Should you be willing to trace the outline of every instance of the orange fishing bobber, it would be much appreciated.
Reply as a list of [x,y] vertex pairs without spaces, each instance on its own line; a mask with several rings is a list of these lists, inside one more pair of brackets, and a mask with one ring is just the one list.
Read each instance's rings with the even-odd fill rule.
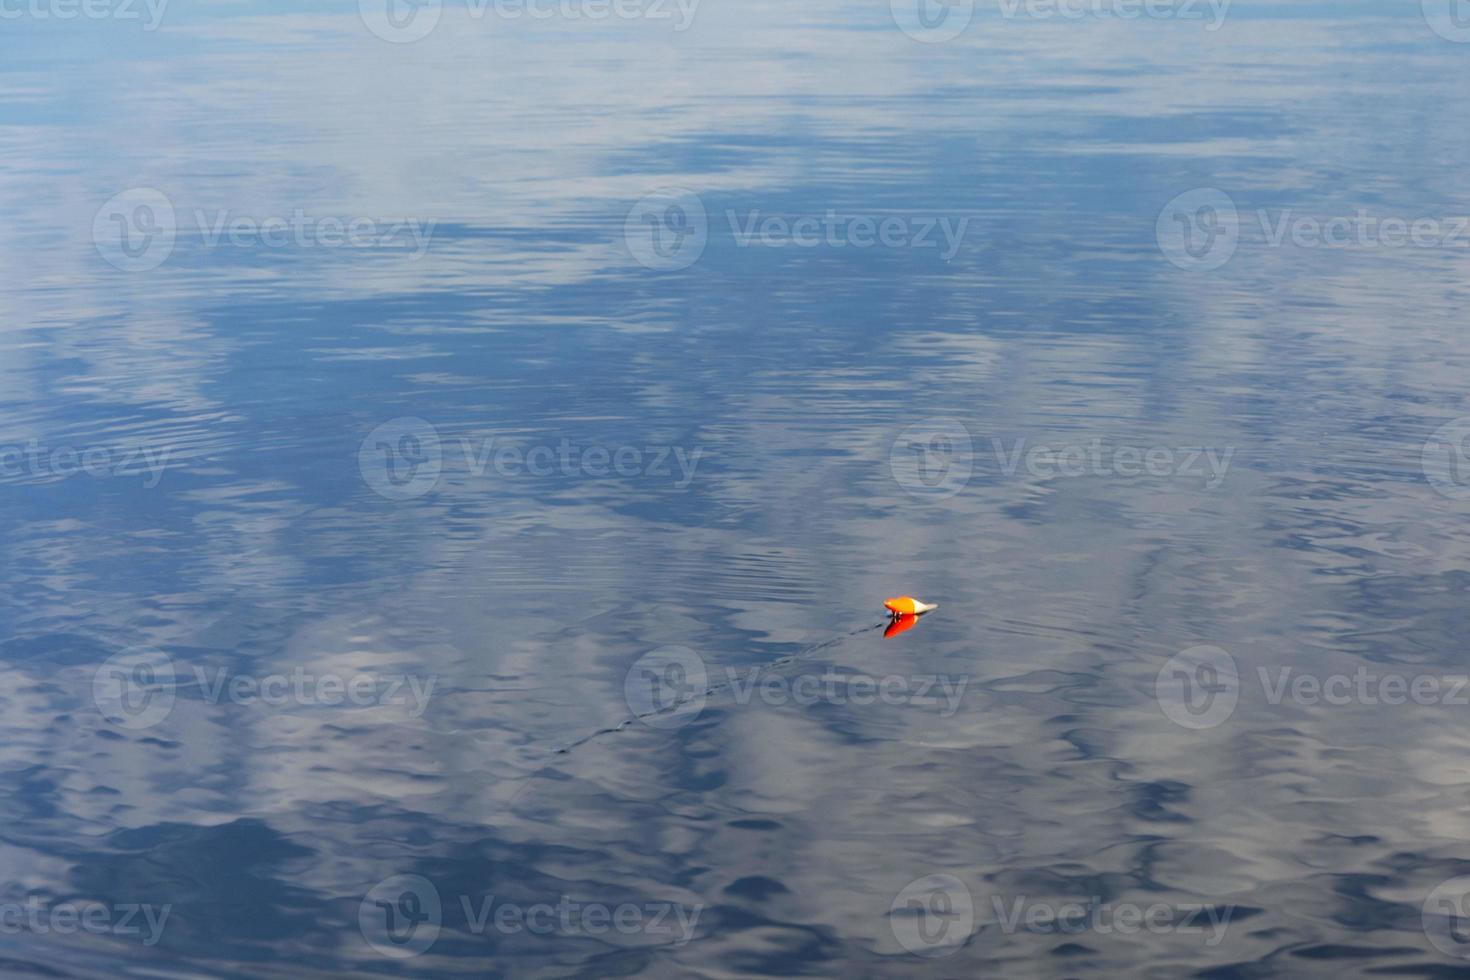
[[937,608],[937,604],[926,603],[909,596],[885,599],[883,605],[892,615],[899,616],[910,615],[914,616],[921,615]]

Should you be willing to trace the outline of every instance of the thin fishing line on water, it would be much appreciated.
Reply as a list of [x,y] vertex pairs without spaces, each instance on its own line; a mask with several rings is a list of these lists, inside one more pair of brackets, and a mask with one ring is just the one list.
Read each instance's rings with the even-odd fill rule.
[[[653,716],[673,714],[691,703],[719,693],[731,687],[736,682],[732,679],[690,692],[668,704],[646,712],[635,712],[616,725],[600,729],[552,751],[546,758],[557,759],[570,755],[574,750],[603,736],[621,732],[636,722]],[[854,637],[885,628],[891,630],[899,621],[916,619],[913,614],[895,614],[888,620],[851,630],[809,645],[797,651],[756,666],[753,670],[752,679],[757,679],[776,669],[810,657]],[[502,806],[507,812],[536,779],[553,768],[553,763],[546,763],[522,778],[522,785]]]
[[[886,620],[840,633],[754,667],[748,680],[755,681],[772,671],[810,657],[855,637],[881,629],[886,637],[895,636],[913,627],[922,616],[937,608],[937,604],[927,603],[909,596],[886,599],[883,604],[890,617]],[[733,677],[723,682],[704,686],[648,711],[632,713],[616,725],[599,729],[551,752],[547,758],[554,759],[570,755],[574,750],[603,736],[621,732],[636,722],[650,717],[675,714],[682,708],[731,688],[736,682]],[[523,784],[504,805],[507,812],[537,778],[553,767],[549,762],[523,778]]]
[[[603,735],[612,734],[622,731],[635,722],[646,718],[675,713],[692,702],[706,698],[724,691],[736,683],[733,678],[722,682],[689,692],[669,703],[650,710],[631,714],[617,725],[597,730],[554,751],[552,755],[563,755]],[[753,670],[752,679],[758,679],[769,671],[803,659],[852,637],[889,626],[889,621],[880,623],[846,632],[808,646],[796,652],[756,666]]]

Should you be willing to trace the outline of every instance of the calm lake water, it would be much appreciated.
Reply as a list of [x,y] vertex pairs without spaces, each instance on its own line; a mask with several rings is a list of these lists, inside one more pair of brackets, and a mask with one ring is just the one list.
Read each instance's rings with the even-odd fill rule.
[[[1470,358],[1467,354],[1470,10],[1454,2],[993,0],[918,7],[908,0],[570,0],[431,5],[8,0],[0,11],[0,499],[0,974],[45,977],[1460,976],[1470,964],[1470,707]],[[885,638],[881,600],[910,593],[941,608]]]

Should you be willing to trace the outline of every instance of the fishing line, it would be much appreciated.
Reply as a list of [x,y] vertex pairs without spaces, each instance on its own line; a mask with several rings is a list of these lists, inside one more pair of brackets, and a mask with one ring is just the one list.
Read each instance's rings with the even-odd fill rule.
[[[563,755],[599,737],[621,731],[637,721],[650,717],[674,712],[696,700],[704,699],[728,689],[736,683],[733,677],[723,682],[692,692],[668,705],[644,712],[632,714],[617,725],[595,731],[555,751],[553,755]],[[881,622],[872,626],[860,628],[822,641],[801,650],[755,667],[750,678],[752,682],[774,669],[785,666],[839,643],[851,637],[887,627],[888,622]]]
[[[737,682],[732,676],[725,681],[691,692],[667,705],[645,712],[635,712],[617,724],[594,731],[551,752],[550,759],[569,755],[576,749],[606,735],[615,734],[646,718],[673,713],[695,701],[705,699],[729,689]],[[854,637],[888,627],[893,620],[887,620],[834,636],[754,667],[749,677],[751,683],[774,670],[808,658]],[[551,763],[541,767],[524,778],[524,783],[504,805],[507,811],[538,776],[552,768]]]

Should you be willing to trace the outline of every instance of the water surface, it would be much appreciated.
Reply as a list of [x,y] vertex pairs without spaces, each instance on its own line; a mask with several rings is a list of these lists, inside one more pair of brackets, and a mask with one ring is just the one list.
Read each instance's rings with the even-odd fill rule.
[[[3,973],[20,976],[1447,976],[1466,967],[1437,897],[1470,869],[1470,710],[1451,690],[1466,672],[1469,471],[1435,464],[1465,447],[1435,430],[1470,413],[1463,311],[1470,260],[1463,87],[1470,47],[1435,32],[1417,3],[1235,2],[1215,31],[1206,19],[1013,16],[985,1],[956,38],[924,44],[883,3],[703,0],[691,19],[511,19],[452,4],[420,41],[381,40],[351,3],[218,5],[175,0],[154,30],[124,18],[0,21],[0,662]],[[883,639],[878,602],[907,592],[942,604],[914,629]],[[1386,676],[1443,683],[1424,697],[1381,697]],[[1337,219],[1350,245],[1314,248],[1310,229]],[[1382,219],[1439,222],[1396,246]],[[557,755],[556,749],[661,706],[665,711]],[[1159,907],[1153,927],[1128,929],[1116,910]],[[65,927],[66,908],[102,910],[98,928]],[[586,905],[636,916],[600,930]]]

